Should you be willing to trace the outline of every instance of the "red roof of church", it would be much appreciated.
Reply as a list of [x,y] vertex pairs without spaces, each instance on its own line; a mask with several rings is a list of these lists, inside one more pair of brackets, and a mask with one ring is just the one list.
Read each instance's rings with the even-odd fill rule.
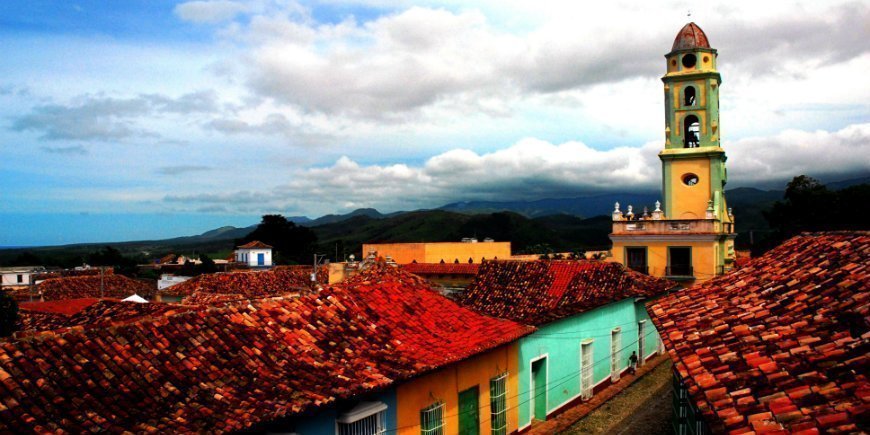
[[680,30],[675,39],[672,47],[672,51],[695,49],[696,48],[710,48],[709,42],[706,35],[700,27],[693,22],[687,24]]
[[273,247],[257,240],[255,240],[240,246],[239,245],[237,249],[272,249]]
[[870,232],[825,233],[795,237],[736,271],[649,303],[648,309],[693,400],[714,432],[769,431],[819,433],[852,433],[866,431],[870,404],[870,333],[867,328],[870,317]]
[[420,275],[476,275],[480,267],[480,263],[411,263],[400,266],[402,269],[408,272]]
[[476,314],[439,295],[420,278],[382,265],[334,287],[295,298],[271,298],[227,304],[218,308],[193,307],[182,313],[151,317],[103,328],[73,328],[0,341],[0,432],[104,431],[109,432],[222,432],[246,429],[256,424],[307,411],[331,402],[375,390],[510,342],[533,331],[532,327]]
[[650,277],[627,269],[619,263],[583,260],[579,261],[484,261],[478,274],[460,298],[460,303],[479,312],[496,317],[510,319],[528,324],[539,325],[590,310],[609,303],[632,297],[649,297],[657,295],[675,286],[673,282],[663,279]]
[[37,288],[45,301],[65,300],[72,299],[109,297],[114,298],[124,298],[136,294],[147,299],[153,298],[156,292],[156,285],[132,279],[122,275],[108,274],[102,277],[98,275],[78,276],[73,276],[47,279],[39,284]]

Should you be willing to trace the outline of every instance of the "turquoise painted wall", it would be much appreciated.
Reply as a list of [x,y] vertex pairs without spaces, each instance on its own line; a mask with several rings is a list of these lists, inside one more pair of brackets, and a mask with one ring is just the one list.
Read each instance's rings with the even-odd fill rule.
[[637,350],[638,321],[646,320],[646,332],[645,355],[655,351],[658,336],[643,306],[643,301],[636,303],[634,299],[627,299],[597,308],[591,311],[543,325],[533,334],[520,339],[519,354],[519,427],[523,428],[531,423],[530,400],[531,362],[542,356],[546,356],[547,372],[547,410],[551,412],[580,395],[580,343],[586,339],[593,339],[593,384],[597,384],[611,376],[611,330],[616,327],[621,328],[622,351],[619,360],[619,371],[627,368],[632,350]]

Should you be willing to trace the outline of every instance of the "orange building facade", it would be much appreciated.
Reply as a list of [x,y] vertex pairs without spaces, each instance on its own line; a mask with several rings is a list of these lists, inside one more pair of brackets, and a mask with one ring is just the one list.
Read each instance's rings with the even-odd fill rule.
[[461,263],[468,263],[470,258],[474,263],[479,263],[486,259],[508,259],[511,255],[511,242],[493,242],[486,241],[482,242],[457,242],[411,243],[363,244],[363,256],[375,251],[379,257],[389,257],[398,264],[421,263],[452,263],[458,260]]
[[[418,435],[422,433],[442,433],[446,434],[469,433],[489,434],[496,433],[515,433],[518,428],[517,402],[518,398],[518,341],[507,344],[401,384],[396,389],[398,435]],[[494,424],[497,429],[504,427],[503,431],[493,431]],[[436,431],[438,427],[442,428],[441,432]]]

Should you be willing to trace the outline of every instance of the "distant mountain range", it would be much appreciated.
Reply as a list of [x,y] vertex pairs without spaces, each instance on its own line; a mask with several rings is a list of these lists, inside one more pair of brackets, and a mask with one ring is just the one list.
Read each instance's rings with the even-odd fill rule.
[[[576,197],[527,201],[470,201],[450,203],[433,210],[422,210],[384,214],[372,208],[358,209],[346,214],[331,214],[312,219],[299,215],[287,219],[316,231],[323,252],[343,258],[345,254],[359,254],[362,242],[379,242],[450,241],[466,237],[491,238],[513,241],[515,251],[538,245],[545,245],[557,250],[602,248],[609,244],[608,235],[611,225],[609,215],[616,200],[625,208],[630,203],[638,213],[645,207],[652,209],[654,202],[660,199],[659,193],[611,193]],[[157,255],[167,252],[183,253],[198,252],[225,252],[232,249],[232,242],[250,233],[257,225],[242,228],[225,226],[196,235],[162,240],[82,244],[51,247],[0,249],[0,263],[23,251],[40,252],[64,255],[91,251],[100,246],[110,245],[124,252]],[[770,230],[761,212],[783,197],[784,191],[742,187],[726,191],[727,204],[734,209],[739,234],[738,245],[748,243],[749,233]],[[870,176],[827,184],[830,189],[839,189],[870,182]]]

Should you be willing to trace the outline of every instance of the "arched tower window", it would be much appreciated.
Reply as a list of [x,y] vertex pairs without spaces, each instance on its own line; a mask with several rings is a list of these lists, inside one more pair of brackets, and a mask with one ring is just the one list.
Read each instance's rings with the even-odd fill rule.
[[699,147],[700,133],[700,124],[698,118],[694,115],[689,115],[684,118],[684,148],[692,148]]
[[684,93],[684,99],[683,106],[696,106],[696,90],[694,86],[686,86]]

